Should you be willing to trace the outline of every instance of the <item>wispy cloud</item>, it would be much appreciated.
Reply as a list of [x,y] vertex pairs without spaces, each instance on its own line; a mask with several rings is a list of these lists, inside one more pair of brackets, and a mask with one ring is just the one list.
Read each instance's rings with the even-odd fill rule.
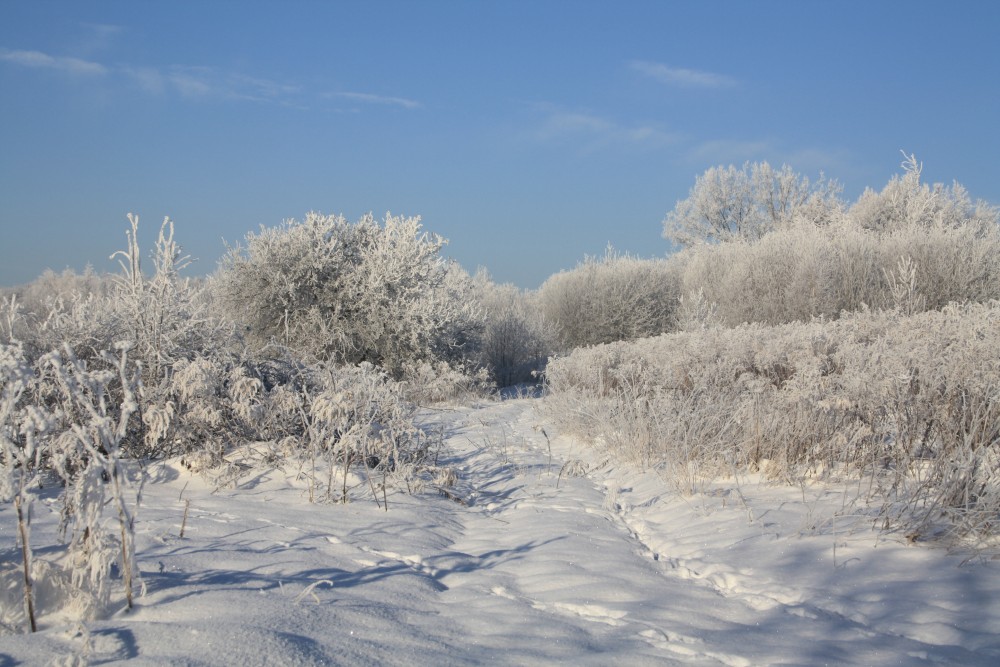
[[406,98],[389,96],[358,92],[337,92],[324,95],[329,98],[339,98],[361,103],[381,105],[396,106],[408,109],[414,109],[419,108],[423,105],[418,101]]
[[629,63],[631,69],[643,75],[665,84],[678,86],[708,88],[723,88],[732,86],[736,84],[736,80],[728,76],[716,73],[684,68],[676,67],[660,63],[636,60]]
[[544,118],[535,132],[536,139],[547,142],[556,141],[564,141],[576,143],[584,152],[590,152],[604,148],[616,147],[649,148],[673,144],[678,140],[678,136],[651,125],[641,124],[624,124],[608,118],[591,113],[561,109],[549,104],[540,104],[535,107],[544,113]]
[[174,93],[186,98],[210,98],[274,103],[291,105],[295,104],[301,90],[296,86],[285,84],[262,78],[226,72],[211,67],[197,66],[173,66],[163,70],[147,67],[121,66],[120,71],[145,92],[155,95]]
[[[156,95],[175,94],[185,98],[210,98],[272,103],[300,107],[300,90],[297,86],[204,66],[171,66],[163,69],[125,64],[106,65],[99,62],[73,57],[57,56],[34,50],[13,50],[0,48],[0,62],[31,69],[60,71],[76,76],[102,76],[130,81],[146,93]],[[110,35],[121,29],[114,26],[95,26],[95,30]]]
[[247,99],[264,99],[271,100],[286,99],[291,96],[302,93],[300,86],[273,81],[268,79],[238,74],[228,76],[231,87],[236,90]]
[[[73,57],[56,56],[36,50],[11,50],[0,47],[0,62],[26,68],[56,70],[82,76],[105,76],[112,82],[117,80],[131,84],[147,94],[158,96],[175,96],[191,100],[221,100],[266,103],[296,108],[308,108],[308,94],[298,86],[261,77],[248,75],[210,66],[180,65],[153,67],[124,63],[106,65],[99,62]],[[409,109],[422,108],[421,102],[410,98],[355,91],[344,91],[317,95],[323,99],[338,99],[358,105],[378,105]],[[123,29],[113,25],[87,25],[88,29],[102,39],[109,39]]]
[[53,69],[73,75],[98,76],[107,74],[108,68],[99,63],[72,57],[56,56],[33,50],[10,50],[2,49],[0,53],[0,60],[16,65],[31,68]]
[[203,67],[174,67],[166,74],[165,79],[177,92],[186,97],[203,97],[214,95],[229,97],[231,93],[224,82],[218,81],[211,68]]

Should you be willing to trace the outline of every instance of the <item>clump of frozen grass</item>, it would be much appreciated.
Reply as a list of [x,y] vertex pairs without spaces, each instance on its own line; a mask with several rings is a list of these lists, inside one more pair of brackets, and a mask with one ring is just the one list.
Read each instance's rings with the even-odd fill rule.
[[749,324],[729,329],[716,327],[579,350],[549,362],[547,410],[564,428],[574,430],[640,465],[654,467],[681,491],[696,489],[699,481],[730,473],[760,471],[770,478],[790,482],[816,476],[840,481],[865,479],[857,492],[861,500],[871,504],[884,527],[896,527],[918,537],[995,535],[1000,505],[1000,467],[996,453],[1000,440],[1000,370],[995,351],[1000,348],[1000,303],[952,305],[940,310],[907,315],[906,308],[846,315],[834,322],[822,320],[777,326]]

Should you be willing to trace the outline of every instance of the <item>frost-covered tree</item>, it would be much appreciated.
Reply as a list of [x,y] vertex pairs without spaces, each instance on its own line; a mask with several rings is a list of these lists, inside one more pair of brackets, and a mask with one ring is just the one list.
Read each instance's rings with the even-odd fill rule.
[[818,224],[826,223],[843,207],[839,199],[840,185],[822,177],[814,183],[792,171],[787,164],[776,170],[766,162],[756,163],[747,162],[739,169],[732,165],[713,167],[697,178],[687,198],[678,202],[673,210],[665,217],[663,236],[677,245],[684,246],[735,239],[756,240],[790,220],[796,215],[803,216]]
[[342,216],[328,216],[312,212],[302,222],[291,220],[246,236],[245,246],[230,249],[214,282],[222,304],[234,320],[244,323],[248,337],[258,345],[276,342],[320,359],[346,363],[372,362],[399,376],[406,362],[435,359],[458,359],[477,325],[472,303],[467,297],[470,277],[441,256],[444,239],[422,231],[419,218],[387,215],[381,224],[370,214],[351,224]]

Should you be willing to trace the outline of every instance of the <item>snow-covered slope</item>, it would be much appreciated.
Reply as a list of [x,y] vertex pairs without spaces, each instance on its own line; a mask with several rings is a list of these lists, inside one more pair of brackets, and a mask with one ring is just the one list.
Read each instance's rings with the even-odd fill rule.
[[[218,492],[178,465],[159,466],[145,489],[137,524],[138,557],[148,591],[133,611],[80,625],[43,613],[39,634],[0,635],[0,665],[86,658],[91,663],[289,665],[551,664],[706,665],[930,664],[993,665],[1000,662],[1000,576],[996,562],[962,562],[961,556],[880,537],[844,510],[841,496],[821,488],[774,488],[741,480],[707,486],[702,493],[682,498],[669,492],[655,474],[618,466],[546,427],[529,398],[475,407],[428,411],[426,419],[446,437],[441,463],[455,467],[459,481],[444,493],[390,494],[388,513],[369,499],[344,505],[308,503],[306,487],[289,471],[246,475],[236,489]],[[0,566],[7,571],[16,564],[12,510],[0,508]],[[35,517],[36,536],[52,530],[57,518],[40,504]],[[190,504],[183,538],[179,535],[186,501]]]

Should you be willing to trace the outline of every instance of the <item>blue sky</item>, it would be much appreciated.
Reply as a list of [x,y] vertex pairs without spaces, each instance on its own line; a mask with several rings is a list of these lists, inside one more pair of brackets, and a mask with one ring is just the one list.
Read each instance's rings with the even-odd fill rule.
[[784,163],[813,178],[821,171],[839,180],[852,200],[868,185],[879,189],[900,168],[900,148],[918,155],[928,180],[965,184],[973,196],[1000,204],[1000,2],[590,2],[582,1],[468,2],[57,2],[0,1],[0,286],[27,282],[47,268],[114,268],[107,256],[124,245],[127,211],[141,215],[140,240],[149,248],[164,215],[175,220],[177,239],[197,261],[191,273],[210,273],[226,247],[250,232],[316,210],[356,219],[366,212],[421,215],[426,229],[450,239],[447,253],[471,270],[485,265],[497,280],[535,288],[549,275],[612,246],[643,256],[661,256],[671,249],[660,235],[664,216],[709,166],[756,160]]

